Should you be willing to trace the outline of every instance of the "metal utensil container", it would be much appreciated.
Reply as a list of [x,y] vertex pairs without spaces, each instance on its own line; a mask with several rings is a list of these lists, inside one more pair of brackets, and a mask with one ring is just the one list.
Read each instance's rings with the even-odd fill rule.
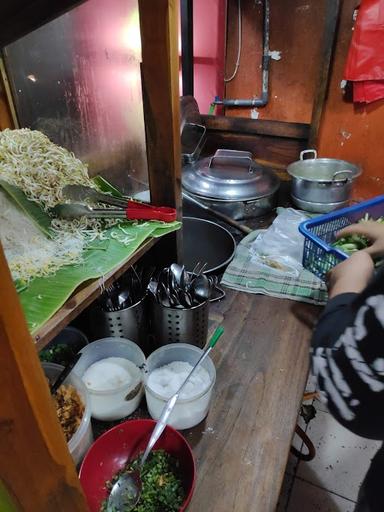
[[167,307],[152,300],[151,305],[152,333],[155,339],[155,344],[159,346],[166,345],[172,343],[188,343],[197,346],[201,348],[205,346],[208,332],[208,324],[209,300],[191,308],[175,308]]
[[98,306],[93,310],[92,319],[94,323],[94,330],[98,338],[109,337],[116,337],[125,338],[130,340],[141,346],[145,345],[146,335],[145,317],[146,301],[146,296],[145,296],[135,304],[127,308],[116,311],[104,311]]

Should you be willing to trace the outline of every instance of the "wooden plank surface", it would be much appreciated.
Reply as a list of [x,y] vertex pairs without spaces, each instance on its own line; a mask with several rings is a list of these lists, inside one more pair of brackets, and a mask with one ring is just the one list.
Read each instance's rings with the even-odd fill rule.
[[189,512],[275,512],[298,412],[308,374],[310,329],[301,323],[297,316],[306,317],[316,316],[319,308],[291,301],[227,290],[227,299],[211,307],[211,312],[225,328],[225,334],[215,348],[212,356],[217,370],[217,377],[212,404],[206,420],[195,428],[183,433],[192,446],[197,462],[198,478],[196,488]]
[[[75,468],[57,418],[51,395],[33,343],[29,333],[17,294],[0,244],[0,384],[3,391],[0,403],[0,479],[17,506],[16,510],[46,512],[86,512],[85,502]],[[0,502],[2,512],[6,510]]]
[[242,134],[261,135],[265,135],[298,139],[307,139],[309,135],[309,131],[310,125],[303,123],[296,123],[277,121],[259,120],[244,118],[220,116],[202,115],[202,119],[208,130],[232,132]]
[[248,151],[252,153],[254,158],[271,161],[285,166],[299,159],[300,151],[307,148],[306,140],[291,139],[283,137],[279,137],[263,135],[237,134],[221,131],[207,131],[207,141],[203,149],[204,155],[212,155],[218,148],[227,149],[232,149]]
[[126,270],[140,259],[159,239],[152,238],[142,244],[138,250],[112,271],[105,275],[103,280],[98,279],[87,282],[80,286],[66,302],[37,332],[33,334],[37,349],[40,350],[46,346],[57,334],[75,318],[103,292],[102,282],[104,287],[108,287],[111,283],[120,277]]

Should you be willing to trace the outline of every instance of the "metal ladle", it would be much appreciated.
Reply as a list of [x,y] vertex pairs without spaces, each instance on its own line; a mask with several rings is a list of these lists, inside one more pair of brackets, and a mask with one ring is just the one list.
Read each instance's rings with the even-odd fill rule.
[[134,508],[139,501],[142,491],[142,487],[141,472],[149,454],[165,429],[169,417],[182,391],[192,375],[206,358],[224,332],[224,328],[220,326],[215,331],[211,338],[207,347],[182,384],[175,394],[168,400],[164,407],[161,415],[152,433],[137,470],[127,472],[120,476],[112,488],[107,503],[107,512],[123,511],[128,512]]

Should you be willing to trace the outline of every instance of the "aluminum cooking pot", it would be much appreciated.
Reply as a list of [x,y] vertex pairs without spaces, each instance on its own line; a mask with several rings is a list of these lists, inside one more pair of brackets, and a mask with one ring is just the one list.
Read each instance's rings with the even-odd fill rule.
[[256,217],[268,213],[276,206],[278,189],[280,184],[278,177],[270,169],[254,163],[251,152],[219,149],[212,157],[202,159],[192,164],[183,167],[182,184],[189,195],[210,207],[236,220]]
[[[293,163],[287,167],[287,171],[292,177],[292,184],[291,193],[294,203],[301,208],[309,211],[320,212],[327,212],[342,206],[346,205],[351,195],[353,182],[362,172],[360,167],[343,160],[328,158],[317,158],[317,154],[316,150],[311,149],[300,152],[300,160]],[[304,156],[312,155],[310,159],[305,159]]]

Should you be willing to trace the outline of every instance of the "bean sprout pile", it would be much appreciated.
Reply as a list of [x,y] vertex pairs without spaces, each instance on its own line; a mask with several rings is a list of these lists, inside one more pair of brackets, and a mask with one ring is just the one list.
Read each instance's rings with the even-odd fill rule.
[[[29,199],[38,203],[47,212],[57,204],[65,202],[62,191],[64,185],[75,184],[97,188],[88,175],[87,165],[80,161],[73,153],[53,143],[41,132],[25,128],[16,130],[6,129],[0,132],[0,178],[20,188]],[[54,236],[53,242],[46,239],[46,243],[42,243],[43,237],[34,233],[33,237],[26,237],[25,230],[20,231],[21,217],[12,212],[9,203],[6,209],[3,197],[3,210],[0,215],[10,223],[6,229],[0,230],[0,237],[6,248],[6,255],[14,279],[20,279],[26,282],[37,276],[45,276],[55,272],[62,266],[82,261],[81,254],[85,245],[97,239],[106,239],[105,228],[116,225],[117,229],[113,237],[126,246],[135,238],[125,232],[123,226],[120,227],[121,220],[109,219],[102,220],[84,217],[74,220],[52,219],[51,226]],[[24,243],[21,243],[20,237],[24,237]]]

